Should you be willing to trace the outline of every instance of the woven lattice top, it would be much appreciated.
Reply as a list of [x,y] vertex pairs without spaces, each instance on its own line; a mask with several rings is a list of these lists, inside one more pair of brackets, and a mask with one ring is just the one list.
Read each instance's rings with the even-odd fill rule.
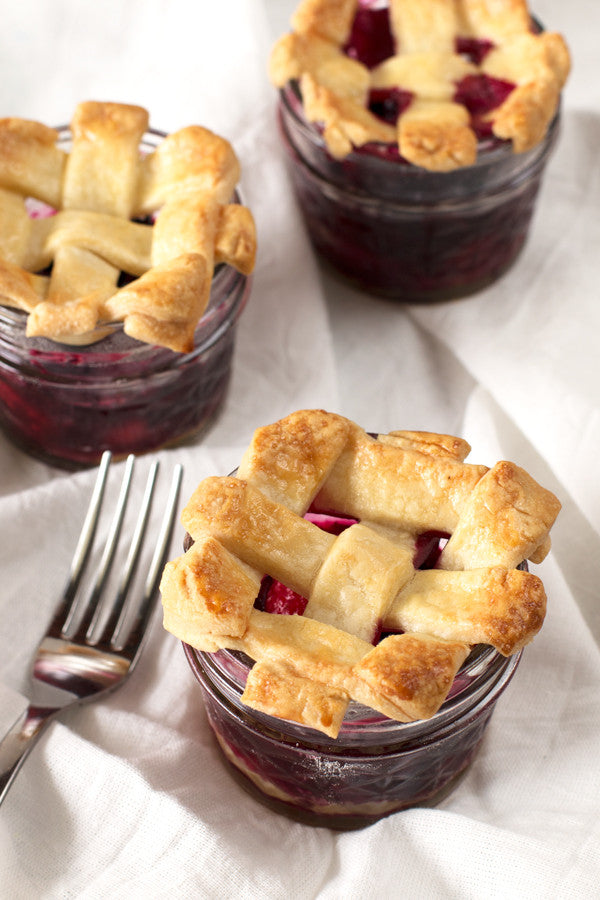
[[[183,556],[167,565],[162,582],[165,627],[193,647],[210,652],[223,648],[242,650],[255,660],[242,700],[256,709],[336,735],[350,698],[403,722],[430,716],[438,710],[473,644],[487,643],[509,656],[531,640],[543,623],[546,599],[539,577],[516,568],[524,559],[540,561],[549,549],[549,530],[560,508],[558,500],[515,464],[500,461],[492,468],[463,462],[470,446],[451,436],[404,432],[372,437],[348,419],[318,410],[306,410],[256,431],[235,477],[209,477],[199,484],[181,518],[194,543]],[[276,615],[254,608],[263,575],[268,574],[308,600],[304,615]],[[435,570],[415,570],[415,544],[419,536],[432,530],[451,534]],[[353,523],[336,537],[304,517],[309,509],[349,517]],[[373,646],[380,632],[391,633]]]
[[[191,351],[195,328],[208,304],[214,266],[225,261],[247,275],[253,269],[256,244],[254,222],[248,209],[231,201],[240,172],[235,152],[226,140],[197,125],[174,132],[144,154],[139,148],[148,129],[148,113],[140,107],[113,103],[84,102],[77,107],[70,128],[70,149],[65,148],[58,131],[36,122],[13,118],[0,120],[0,302],[28,312],[27,334],[69,342],[85,342],[103,335],[102,324],[123,320],[126,333],[140,341],[167,346],[176,351]],[[47,204],[40,215],[40,203],[32,207],[31,200]]]
[[[525,0],[389,0],[389,31],[391,42],[387,57],[361,61],[354,37],[356,28],[372,29],[373,5],[353,0],[303,0],[292,19],[293,31],[278,40],[271,55],[270,72],[273,83],[281,88],[289,81],[299,81],[307,120],[324,125],[324,139],[333,157],[344,157],[354,148],[373,142],[398,143],[400,155],[410,163],[432,170],[445,171],[473,164],[477,158],[478,130],[485,124],[496,138],[510,140],[518,153],[541,142],[558,107],[560,93],[569,72],[569,54],[563,38],[556,33],[535,31]],[[380,92],[397,92],[396,122],[378,114],[371,101]]]

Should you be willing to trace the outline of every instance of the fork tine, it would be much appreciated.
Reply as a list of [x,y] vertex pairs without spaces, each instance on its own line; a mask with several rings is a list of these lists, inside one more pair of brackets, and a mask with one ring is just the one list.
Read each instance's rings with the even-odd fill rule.
[[159,466],[159,462],[155,461],[150,469],[147,480],[145,490],[125,565],[125,570],[109,615],[101,634],[97,640],[92,640],[93,645],[108,642],[114,643],[114,637],[117,631],[122,625],[126,610],[126,602],[131,584],[135,574],[139,560],[149,516]]
[[68,580],[63,592],[62,599],[56,610],[48,630],[49,634],[57,637],[66,630],[71,623],[76,606],[75,598],[84,571],[88,562],[96,531],[111,459],[111,451],[105,451],[102,456],[92,494],[71,564]]
[[124,619],[123,614],[115,630],[114,642],[119,651],[133,660],[141,646],[148,623],[154,609],[160,578],[171,540],[183,474],[183,468],[182,464],[177,464],[174,469],[169,493],[163,517],[146,580],[143,595],[131,624],[127,640],[123,645],[119,642]]
[[92,589],[83,607],[84,613],[77,627],[73,640],[82,641],[88,640],[95,627],[102,608],[101,596],[114,561],[122,526],[131,484],[135,457],[131,454],[127,459],[116,507]]

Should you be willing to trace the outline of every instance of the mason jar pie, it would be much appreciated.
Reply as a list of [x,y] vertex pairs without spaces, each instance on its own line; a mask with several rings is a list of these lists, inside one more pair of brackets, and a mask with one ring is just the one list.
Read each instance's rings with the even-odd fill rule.
[[256,247],[255,227],[250,211],[240,203],[236,187],[241,168],[229,142],[200,126],[189,126],[169,135],[149,128],[147,112],[139,107],[90,101],[78,105],[70,126],[56,129],[22,119],[0,119],[0,423],[6,434],[25,450],[56,465],[72,468],[95,464],[106,449],[118,456],[149,451],[201,435],[223,408],[229,382],[237,323],[248,297]]
[[515,671],[522,651],[543,625],[547,600],[541,580],[524,563],[542,560],[550,548],[549,532],[561,506],[556,497],[516,464],[501,460],[492,467],[465,462],[470,445],[455,436],[403,431],[372,435],[342,416],[320,410],[302,410],[256,431],[235,475],[203,479],[181,514],[186,536],[184,554],[166,565],[161,584],[165,628],[183,641],[186,656],[200,687],[211,726],[224,756],[246,788],[276,810],[311,824],[353,829],[410,806],[434,803],[448,794],[473,759],[497,701]]
[[311,239],[320,256],[345,278],[374,294],[410,301],[433,301],[465,296],[492,284],[513,265],[527,239],[543,175],[558,135],[560,94],[569,70],[569,54],[562,36],[542,30],[531,17],[524,0],[490,4],[461,0],[441,5],[430,0],[349,0],[334,5],[328,0],[304,0],[292,19],[293,32],[281,38],[273,49],[270,68],[272,82],[280,89],[278,119],[288,170]]

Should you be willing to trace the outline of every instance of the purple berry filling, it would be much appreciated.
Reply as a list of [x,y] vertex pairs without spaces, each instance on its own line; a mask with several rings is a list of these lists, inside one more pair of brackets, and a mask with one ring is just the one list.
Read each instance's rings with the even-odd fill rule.
[[378,117],[389,124],[395,124],[398,118],[409,106],[412,100],[412,93],[398,88],[390,88],[388,89],[374,89],[370,91],[368,105],[371,112]]
[[315,751],[296,747],[250,729],[240,735],[240,724],[224,718],[209,698],[206,707],[209,719],[221,746],[225,748],[234,773],[245,789],[256,795],[257,785],[252,776],[258,779],[258,789],[275,787],[278,797],[262,791],[259,798],[275,810],[309,824],[343,830],[364,827],[387,815],[415,806],[433,806],[450,793],[475,756],[493,709],[471,722],[466,730],[448,737],[423,758],[411,753],[385,755],[362,761],[353,753],[336,752],[331,746],[320,751],[327,761],[315,769]]
[[514,89],[515,85],[511,82],[480,74],[466,76],[457,84],[454,98],[455,102],[462,104],[468,109],[471,116],[471,125],[480,139],[493,137],[492,130],[492,119],[486,115],[501,105]]
[[455,42],[456,52],[466,57],[472,62],[477,65],[481,64],[494,45],[492,41],[480,38],[464,37],[458,36]]
[[444,532],[431,530],[423,533],[417,536],[413,564],[416,569],[431,569],[435,568],[441,556],[443,548],[450,535]]
[[363,4],[358,10],[354,20],[349,38],[343,49],[346,54],[369,68],[373,68],[386,59],[394,55],[395,51],[394,39],[391,32],[388,7],[376,8]]

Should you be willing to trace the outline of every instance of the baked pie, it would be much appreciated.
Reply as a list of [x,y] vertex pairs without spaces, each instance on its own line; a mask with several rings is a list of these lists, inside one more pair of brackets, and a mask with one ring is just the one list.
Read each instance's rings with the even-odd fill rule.
[[214,267],[225,262],[246,275],[253,270],[256,244],[254,223],[249,209],[233,201],[241,168],[229,141],[196,124],[166,136],[151,153],[140,154],[140,143],[150,124],[147,110],[133,105],[91,101],[78,104],[71,123],[69,147],[62,146],[59,131],[36,122],[15,118],[0,119],[0,302],[27,312],[27,335],[48,337],[61,342],[88,342],[106,333],[104,324],[122,320],[125,332],[137,340],[185,353],[193,349],[194,331],[208,303]]
[[[185,553],[165,567],[161,586],[165,628],[194,648],[210,653],[225,649],[241,651],[254,661],[241,700],[251,708],[337,736],[350,699],[403,723],[431,717],[441,707],[456,675],[475,644],[489,644],[505,655],[515,654],[537,634],[545,617],[546,597],[541,579],[518,566],[526,560],[541,562],[550,547],[549,532],[561,506],[556,497],[515,464],[503,461],[490,468],[464,461],[471,447],[457,437],[403,431],[373,436],[345,417],[318,410],[304,410],[256,431],[234,477],[207,477],[197,488],[183,512],[182,521],[191,541]],[[267,576],[304,600],[289,616],[270,613],[262,602]],[[419,568],[435,543],[441,549],[432,569]],[[335,519],[340,526],[329,530],[315,523],[322,514]]]
[[323,137],[333,158],[344,158],[352,149],[375,143],[396,144],[402,159],[431,171],[448,171],[475,163],[481,136],[491,136],[511,143],[516,152],[528,151],[542,140],[558,108],[560,93],[570,69],[569,51],[561,35],[540,30],[530,16],[526,0],[388,0],[302,0],[292,19],[293,31],[277,41],[270,59],[270,78],[280,89],[290,82],[299,84],[306,118],[323,126]]

